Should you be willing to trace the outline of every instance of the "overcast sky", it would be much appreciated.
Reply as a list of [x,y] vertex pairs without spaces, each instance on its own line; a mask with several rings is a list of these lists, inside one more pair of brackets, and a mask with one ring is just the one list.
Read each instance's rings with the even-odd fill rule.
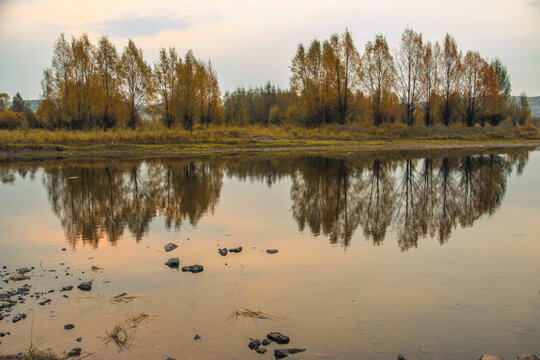
[[127,1],[107,0],[0,0],[0,92],[6,92],[12,97],[18,90],[25,99],[39,98],[42,70],[50,64],[53,43],[61,32],[77,36],[86,31],[94,43],[101,34],[108,34],[120,51],[131,37],[143,51],[147,61],[154,63],[160,47],[175,46],[181,55],[191,48],[197,57],[211,61],[217,71],[222,90],[233,89],[240,85],[257,86],[269,80],[281,87],[288,87],[290,61],[299,42],[307,43],[314,38],[326,39],[334,32],[340,32],[347,27],[351,30],[357,47],[361,50],[378,33],[384,34],[392,48],[396,47],[403,29],[409,26],[431,41],[441,40],[447,32],[454,35],[461,50],[477,50],[486,58],[500,57],[507,66],[511,77],[513,93],[527,92],[529,96],[540,95],[540,0],[421,0],[409,1],[387,0],[273,0],[267,1],[245,0],[131,0]]

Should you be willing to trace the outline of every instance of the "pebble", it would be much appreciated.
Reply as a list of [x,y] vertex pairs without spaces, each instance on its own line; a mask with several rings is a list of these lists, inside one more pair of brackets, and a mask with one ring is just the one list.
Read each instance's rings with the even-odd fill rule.
[[265,251],[269,254],[275,254],[279,252],[279,250],[275,249],[268,249]]
[[83,291],[90,291],[92,288],[92,282],[84,282],[79,285],[78,286],[79,289]]
[[287,344],[290,342],[290,338],[278,332],[271,332],[267,334],[267,338],[277,343],[278,344]]
[[194,338],[195,341],[198,340],[202,339],[201,338],[197,333]]
[[177,248],[178,246],[176,244],[172,243],[169,243],[164,246],[164,248],[165,252],[169,252]]
[[175,257],[177,258],[171,258],[164,264],[172,268],[178,268],[179,266],[179,258]]
[[180,269],[184,272],[187,272],[198,273],[203,271],[204,269],[202,265],[192,265],[190,266],[185,266]]
[[66,330],[70,330],[74,328],[75,326],[72,324],[66,324],[65,326],[64,324],[64,329]]

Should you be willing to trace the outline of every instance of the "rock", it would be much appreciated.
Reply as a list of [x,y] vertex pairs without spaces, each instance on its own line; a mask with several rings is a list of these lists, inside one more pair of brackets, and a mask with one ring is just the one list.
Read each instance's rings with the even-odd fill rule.
[[202,339],[201,338],[197,333],[194,338],[195,341],[198,340]]
[[261,343],[260,340],[256,339],[251,339],[250,344],[249,342],[248,347],[252,350],[257,350],[259,347]]
[[407,359],[403,356],[399,354],[397,356],[397,360],[405,360]]
[[129,295],[125,292],[123,293],[122,293],[114,297],[114,299],[116,299]]
[[46,299],[46,300],[39,302],[39,305],[43,306],[44,305],[51,302],[53,300],[49,299]]
[[82,337],[80,337],[76,339],[77,342],[81,342],[82,341]]
[[65,286],[59,291],[69,291],[73,289],[73,286]]
[[66,295],[63,295],[64,298],[70,298]]
[[281,359],[286,357],[289,355],[307,351],[305,350],[307,349],[291,348],[289,349],[278,349],[274,350],[274,357],[277,359]]
[[83,291],[90,291],[92,288],[92,282],[84,282],[79,285],[78,286],[79,289]]
[[73,348],[67,355],[67,357],[77,357],[81,355],[82,349],[80,348]]
[[225,248],[221,249],[218,250],[218,251],[221,256],[226,256],[228,252],[229,251]]
[[539,358],[534,354],[522,354],[524,355],[519,355],[517,356],[517,360],[539,360]]
[[191,266],[185,266],[180,269],[184,272],[187,272],[198,273],[203,271],[204,270],[202,265],[193,265]]
[[179,266],[179,258],[175,257],[177,258],[171,258],[164,264],[172,268],[178,268]]
[[68,250],[65,248],[60,249],[63,251],[64,251]]
[[254,351],[258,352],[256,353],[263,354],[267,352],[267,349],[265,348],[259,348]]
[[72,324],[66,324],[65,326],[64,324],[64,329],[66,330],[70,330],[74,329],[75,326]]
[[24,313],[20,314],[15,315],[12,319],[12,322],[15,323],[26,318],[28,316]]
[[269,254],[275,254],[279,252],[279,250],[275,249],[268,249],[265,251]]
[[242,247],[240,246],[241,247],[233,248],[229,249],[228,251],[232,253],[240,253],[242,251]]
[[176,244],[172,243],[169,243],[164,246],[165,252],[169,252],[177,248],[178,246]]
[[267,338],[277,343],[278,344],[288,344],[290,340],[289,337],[286,336],[278,332],[272,332],[267,334]]
[[171,358],[169,357],[165,360],[177,360],[175,358]]
[[272,341],[273,340],[271,340],[267,338],[262,340],[262,345],[265,346],[269,345]]
[[2,332],[0,332],[0,337],[4,337],[6,334]]
[[482,355],[479,360],[505,360],[502,357],[495,355]]

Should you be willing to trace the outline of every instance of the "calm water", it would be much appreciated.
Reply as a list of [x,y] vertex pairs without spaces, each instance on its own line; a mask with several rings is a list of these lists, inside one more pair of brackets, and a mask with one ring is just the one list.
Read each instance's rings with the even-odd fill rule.
[[[1,283],[0,293],[29,283],[33,292],[55,290],[38,301],[28,297],[10,313],[28,313],[28,318],[13,324],[8,316],[0,324],[0,330],[12,334],[0,339],[0,354],[22,352],[32,340],[61,352],[78,346],[97,359],[151,358],[204,359],[273,359],[273,350],[261,356],[248,348],[249,337],[262,339],[269,331],[279,331],[291,337],[290,347],[308,348],[297,359],[394,359],[398,353],[410,359],[476,359],[483,353],[496,353],[510,360],[520,353],[540,353],[540,152],[523,150],[508,153],[447,157],[452,154],[378,154],[370,155],[231,157],[196,159],[98,162],[70,161],[0,165],[0,264],[10,269],[35,266],[29,281]],[[130,315],[145,312],[153,317],[139,326],[130,349],[121,351],[113,344],[103,345],[102,335]],[[235,309],[260,310],[283,317],[271,320],[228,317]],[[203,264],[204,272],[195,274],[170,269],[163,264],[171,257],[179,257],[181,265]],[[61,287],[93,279],[93,291],[58,292]],[[138,297],[126,304],[116,304],[110,299],[123,292]],[[217,249],[243,246],[243,252],[222,257]],[[179,248],[166,254],[162,247],[171,241]],[[63,330],[67,322],[76,325],[72,331]],[[264,250],[278,248],[279,254],[269,255]],[[37,305],[44,298],[53,300],[49,305]],[[104,269],[93,273],[91,265]],[[195,333],[203,338],[194,342]]]

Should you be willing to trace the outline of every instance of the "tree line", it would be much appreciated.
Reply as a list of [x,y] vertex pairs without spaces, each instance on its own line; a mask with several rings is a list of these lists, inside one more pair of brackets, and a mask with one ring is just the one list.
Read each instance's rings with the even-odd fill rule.
[[167,128],[180,127],[191,131],[197,125],[223,124],[228,125],[289,125],[315,127],[330,123],[343,124],[379,125],[393,123],[430,126],[459,124],[464,126],[495,125],[506,119],[511,119],[513,125],[525,125],[531,115],[526,95],[522,93],[517,101],[511,95],[511,84],[507,69],[499,58],[489,61],[475,51],[460,52],[454,38],[448,33],[440,43],[423,40],[423,35],[410,28],[405,28],[397,49],[391,50],[384,36],[379,34],[360,51],[356,46],[348,29],[323,41],[313,40],[309,45],[299,44],[290,66],[290,89],[280,89],[269,83],[261,87],[249,88],[240,87],[221,96],[217,75],[211,63],[196,58],[190,49],[182,59],[174,47],[160,49],[158,60],[152,66],[144,59],[143,52],[131,39],[120,54],[106,35],[99,38],[97,45],[93,45],[86,34],[68,40],[62,33],[54,44],[51,65],[43,71],[41,102],[35,115],[17,92],[10,108],[8,94],[0,94],[0,128],[12,128],[22,126],[72,130],[107,129],[119,127],[137,128],[143,119],[159,122]]

